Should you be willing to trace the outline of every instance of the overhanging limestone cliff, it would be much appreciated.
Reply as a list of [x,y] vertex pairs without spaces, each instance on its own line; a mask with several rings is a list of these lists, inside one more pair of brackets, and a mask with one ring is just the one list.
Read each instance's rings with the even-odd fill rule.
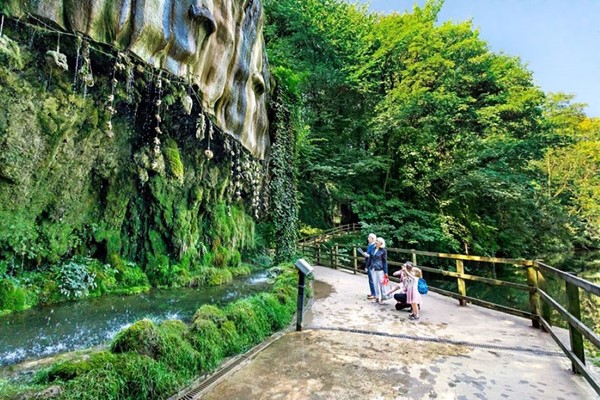
[[112,45],[121,50],[131,52],[153,67],[163,69],[188,80],[197,86],[203,108],[213,117],[220,128],[240,141],[255,157],[263,159],[267,156],[269,148],[267,109],[269,82],[262,30],[264,17],[260,0],[23,0],[0,1],[1,11],[13,17],[38,19],[54,24],[64,30],[80,34],[98,42]]

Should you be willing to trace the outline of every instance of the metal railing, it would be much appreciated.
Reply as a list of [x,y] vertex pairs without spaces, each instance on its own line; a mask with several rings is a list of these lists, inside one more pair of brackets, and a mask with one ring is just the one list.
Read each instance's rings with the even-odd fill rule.
[[[430,291],[457,299],[460,305],[464,306],[469,303],[530,319],[533,327],[540,328],[549,333],[572,363],[573,371],[583,376],[600,396],[600,383],[586,366],[584,346],[584,338],[590,342],[595,350],[600,352],[600,336],[581,320],[581,303],[580,290],[600,298],[600,286],[586,280],[547,265],[540,261],[430,252],[411,249],[402,249],[388,248],[388,260],[404,255],[410,257],[413,263],[426,273],[428,278],[437,275],[446,278],[456,279],[457,292],[442,289],[429,284]],[[325,246],[319,239],[313,238],[308,241],[299,242],[300,251],[320,265],[352,271],[355,274],[365,272],[359,265],[365,258],[357,254],[357,246],[336,244]],[[528,311],[526,311],[467,295],[467,282],[475,282],[487,285],[504,287],[528,293]],[[511,266],[523,276],[523,282],[516,282],[481,276],[465,272],[465,263],[474,263],[488,265],[502,264]],[[550,295],[547,288],[547,278],[550,274],[564,282],[567,301],[566,308]],[[551,322],[551,309],[556,310],[568,327],[570,344],[563,343],[554,331]],[[418,263],[424,259],[434,259],[436,265],[443,260],[447,267],[451,264],[455,271],[444,269],[426,262]],[[403,264],[397,261],[388,261],[390,272]],[[397,278],[389,277],[397,282]]]

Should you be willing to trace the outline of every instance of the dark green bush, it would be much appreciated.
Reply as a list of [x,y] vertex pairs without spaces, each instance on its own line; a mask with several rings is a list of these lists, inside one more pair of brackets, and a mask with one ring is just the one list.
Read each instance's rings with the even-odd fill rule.
[[265,338],[270,332],[270,325],[266,315],[262,309],[257,307],[248,299],[242,299],[228,305],[225,310],[228,316],[228,319],[234,322],[243,347],[248,347],[253,344],[257,343]]
[[203,370],[208,371],[214,369],[224,357],[225,353],[225,344],[223,341],[220,330],[214,322],[206,319],[197,319],[193,323],[188,337],[193,347],[200,355],[201,365]]
[[117,281],[119,282],[119,286],[124,287],[149,287],[149,281],[147,276],[137,264],[129,262],[125,262],[125,267],[117,276]]
[[26,309],[26,291],[20,287],[13,281],[10,279],[4,278],[0,278],[0,310],[5,310],[20,311]]
[[189,330],[186,324],[177,320],[169,320],[163,322],[158,329],[157,359],[161,362],[167,365],[175,371],[180,371],[186,378],[193,378],[201,369],[201,356],[199,352],[194,349],[191,343],[187,339]]
[[208,268],[203,272],[204,277],[203,281],[205,285],[210,286],[218,286],[232,281],[233,277],[231,271],[225,268]]
[[196,312],[193,318],[192,322],[202,319],[212,321],[218,328],[227,320],[227,316],[225,312],[220,308],[215,305],[204,304]]
[[111,351],[114,353],[134,352],[154,358],[157,356],[158,350],[159,334],[156,327],[153,322],[147,319],[143,319],[134,323],[134,324],[118,333],[111,345]]

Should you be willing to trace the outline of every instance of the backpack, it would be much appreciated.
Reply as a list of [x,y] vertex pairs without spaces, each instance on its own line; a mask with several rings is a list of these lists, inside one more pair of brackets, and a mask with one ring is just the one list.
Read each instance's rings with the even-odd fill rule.
[[421,294],[427,294],[428,292],[428,286],[426,282],[423,278],[419,278],[418,283],[418,292]]

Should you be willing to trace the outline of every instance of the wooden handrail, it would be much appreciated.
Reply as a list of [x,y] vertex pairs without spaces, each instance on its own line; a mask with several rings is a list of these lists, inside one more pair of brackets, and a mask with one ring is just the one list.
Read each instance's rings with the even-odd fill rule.
[[393,252],[429,256],[448,259],[453,259],[467,261],[477,261],[502,264],[511,264],[525,266],[530,266],[535,264],[534,260],[512,259],[493,257],[477,256],[447,253],[442,253],[423,251],[409,249],[387,248],[388,252]]
[[600,384],[596,381],[592,375],[585,366],[585,363],[580,360],[575,354],[575,353],[568,348],[553,331],[549,322],[542,318],[540,321],[545,331],[549,333],[555,342],[561,349],[566,356],[570,359],[577,373],[581,374],[588,382],[596,392],[600,395]]
[[538,261],[535,265],[542,271],[551,273],[559,277],[565,281],[570,283],[590,293],[600,296],[600,286],[581,278],[563,271],[562,271]]
[[316,239],[324,237],[333,236],[337,236],[335,235],[347,232],[353,232],[359,229],[361,225],[355,223],[348,224],[342,225],[325,230],[317,234],[311,235],[302,236],[299,240],[299,242],[305,242]]
[[570,313],[547,293],[541,290],[538,291],[543,300],[545,301],[565,318],[571,326],[572,326],[584,336],[600,350],[600,336],[598,335]]

